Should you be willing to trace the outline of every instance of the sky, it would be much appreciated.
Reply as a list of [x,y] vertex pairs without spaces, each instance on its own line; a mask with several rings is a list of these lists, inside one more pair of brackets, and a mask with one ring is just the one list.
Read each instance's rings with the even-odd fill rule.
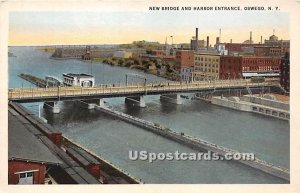
[[275,35],[282,39],[289,39],[289,14],[282,12],[189,12],[146,12],[132,11],[122,12],[118,11],[112,12],[35,12],[10,12],[9,19],[9,45],[57,45],[80,44],[113,44],[130,43],[137,40],[156,41],[164,43],[167,37],[168,44],[172,42],[170,36],[173,36],[173,43],[188,43],[195,34],[195,28],[199,27],[199,39],[205,39],[208,35],[213,44],[216,38],[219,34],[219,29],[222,29],[221,42],[230,42],[230,38],[234,42],[242,42],[248,39],[251,30],[254,42],[259,42],[262,35],[265,40],[272,34],[275,28]]

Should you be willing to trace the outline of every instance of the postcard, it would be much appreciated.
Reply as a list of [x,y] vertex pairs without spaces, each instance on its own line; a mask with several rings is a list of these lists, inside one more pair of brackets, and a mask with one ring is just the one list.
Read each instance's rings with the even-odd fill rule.
[[106,1],[27,1],[1,2],[1,61],[2,75],[1,126],[1,192],[37,191],[78,192],[88,191],[123,192],[198,192],[199,190],[225,192],[239,191],[243,187],[243,192],[296,192],[299,187],[299,148],[298,93],[297,83],[299,38],[299,13],[300,3],[296,1],[193,1]]

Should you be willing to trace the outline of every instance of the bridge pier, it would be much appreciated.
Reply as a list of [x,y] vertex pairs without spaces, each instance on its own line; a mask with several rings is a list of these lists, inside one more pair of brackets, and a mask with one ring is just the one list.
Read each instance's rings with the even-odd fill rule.
[[57,114],[60,113],[60,107],[58,106],[58,102],[57,101],[55,102],[44,102],[44,106],[42,107],[46,108],[51,109],[53,113]]
[[144,101],[144,97],[142,94],[141,96],[127,97],[125,99],[125,103],[127,104],[131,104],[136,105],[140,107],[146,107],[145,100]]
[[160,100],[163,101],[179,105],[182,104],[183,104],[183,102],[180,96],[180,94],[164,94],[160,96]]
[[84,100],[80,100],[80,102],[85,103],[87,105],[88,109],[94,109],[96,105],[100,106],[101,107],[105,107],[104,99],[102,98],[98,99],[94,99]]

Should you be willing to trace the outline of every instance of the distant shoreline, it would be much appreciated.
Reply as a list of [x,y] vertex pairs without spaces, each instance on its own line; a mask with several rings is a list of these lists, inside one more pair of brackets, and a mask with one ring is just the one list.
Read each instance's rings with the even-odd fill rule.
[[[164,78],[171,81],[177,81],[167,76],[160,75],[148,72],[144,70],[142,70],[138,68],[133,67],[133,68],[122,66],[116,66],[114,67],[119,67],[124,68],[137,70],[141,72],[143,72],[147,74],[153,75],[161,78]],[[59,60],[65,60],[74,59],[88,63],[91,61],[91,60],[83,60],[79,58],[75,58],[69,57],[64,58],[52,57],[51,55],[50,59]],[[102,62],[103,61],[92,60],[93,61],[92,62],[105,64],[106,65],[113,66],[113,67],[115,66]]]

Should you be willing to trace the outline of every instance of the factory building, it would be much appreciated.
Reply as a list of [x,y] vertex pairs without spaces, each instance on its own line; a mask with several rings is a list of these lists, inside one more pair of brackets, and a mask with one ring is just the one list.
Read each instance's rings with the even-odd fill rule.
[[220,59],[220,55],[207,53],[195,53],[194,58],[193,78],[194,81],[211,80],[215,80],[219,79],[219,71]]

